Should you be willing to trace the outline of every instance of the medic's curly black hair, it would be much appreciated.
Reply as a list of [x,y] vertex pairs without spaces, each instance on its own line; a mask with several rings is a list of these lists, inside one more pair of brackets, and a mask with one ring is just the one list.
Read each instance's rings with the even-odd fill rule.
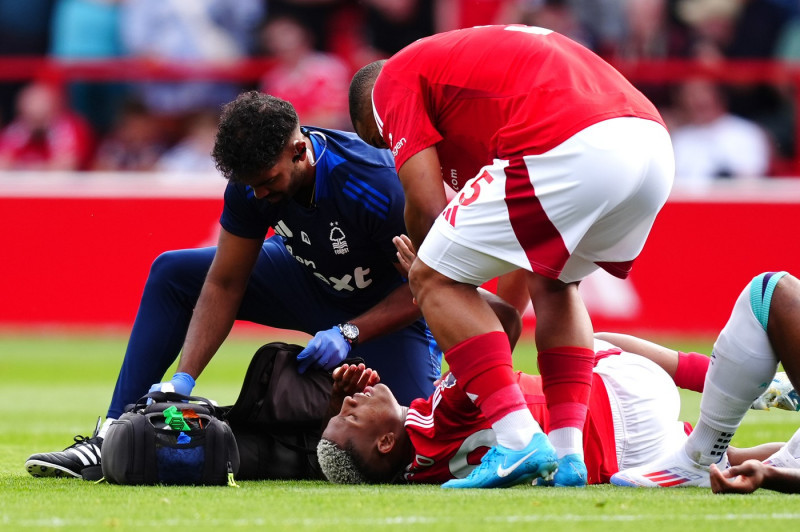
[[277,162],[298,125],[299,121],[296,111],[290,103],[279,98],[257,91],[249,91],[241,94],[233,101],[224,106],[212,154],[216,167],[226,179],[236,182],[251,181],[264,171],[273,167]]

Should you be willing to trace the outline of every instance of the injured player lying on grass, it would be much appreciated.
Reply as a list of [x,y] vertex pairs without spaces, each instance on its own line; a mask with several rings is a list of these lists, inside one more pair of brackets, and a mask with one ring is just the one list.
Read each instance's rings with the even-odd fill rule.
[[[318,448],[320,466],[328,479],[337,483],[442,483],[455,478],[463,478],[481,464],[481,458],[496,443],[491,426],[462,390],[452,375],[446,375],[429,399],[417,399],[408,407],[401,406],[375,373],[362,366],[341,366],[334,372],[335,386],[334,400],[342,402],[337,414],[330,419]],[[617,471],[649,463],[683,444],[692,427],[678,420],[680,405],[678,386],[700,392],[710,363],[707,356],[695,353],[679,353],[636,338],[599,332],[600,337],[635,348],[638,354],[627,352],[600,338],[594,343],[597,354],[592,391],[584,434],[584,450],[589,484],[607,483]],[[539,376],[517,373],[530,410],[546,433],[549,419]],[[793,390],[784,375],[778,374],[771,387],[754,404],[754,408],[797,408]],[[749,459],[765,460],[779,450],[782,444],[773,443],[747,449],[728,448],[728,458],[733,465]],[[547,481],[539,479],[536,484],[547,485]]]
[[[761,487],[800,494],[800,430],[796,433],[782,449],[762,464],[753,461],[741,468],[735,466],[728,446],[752,402],[774,377],[778,365],[782,364],[787,378],[795,387],[800,386],[800,280],[786,271],[762,273],[753,278],[740,292],[727,323],[714,344],[712,355],[713,362],[705,380],[699,418],[691,435],[683,442],[652,462],[630,469],[623,468],[611,478],[611,483],[620,486],[652,488],[698,486],[711,485],[714,492],[749,492]],[[797,404],[797,393],[791,392],[787,397]],[[764,465],[772,465],[773,469],[765,469]]]

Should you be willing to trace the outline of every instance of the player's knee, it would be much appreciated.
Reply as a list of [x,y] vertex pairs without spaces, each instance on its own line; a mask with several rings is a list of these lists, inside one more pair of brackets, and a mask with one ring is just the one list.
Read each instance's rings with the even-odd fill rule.
[[415,260],[409,271],[408,278],[410,288],[415,298],[419,299],[423,297],[425,292],[434,281],[434,277],[431,275],[433,270],[419,260]]
[[800,367],[797,362],[793,363],[787,358],[800,360],[798,356],[796,346],[800,338],[800,332],[798,328],[798,318],[800,314],[800,280],[790,274],[786,273],[777,282],[771,295],[768,314],[765,313],[763,324],[770,339],[771,344],[784,364],[791,363],[793,367]]
[[449,278],[423,263],[422,261],[416,260],[413,264],[409,272],[409,284],[413,295],[419,304],[422,305],[429,295],[439,293],[453,288],[453,286],[463,284]]
[[178,278],[181,274],[185,272],[186,260],[185,250],[175,250],[162,253],[152,262],[148,279],[148,284],[156,284]]
[[771,307],[773,312],[780,311],[784,311],[788,308],[795,312],[800,302],[800,280],[787,272],[779,280],[776,284],[773,294]]
[[773,305],[773,295],[777,296],[776,301],[780,301],[783,295],[782,290],[778,290],[779,282],[788,275],[787,272],[765,272],[754,277],[749,285],[750,301],[750,306],[753,313],[760,323],[763,329],[766,330],[773,307],[780,308],[780,303]]

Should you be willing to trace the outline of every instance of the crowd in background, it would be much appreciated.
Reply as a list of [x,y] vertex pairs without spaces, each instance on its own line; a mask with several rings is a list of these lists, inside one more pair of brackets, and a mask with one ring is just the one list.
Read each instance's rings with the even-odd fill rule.
[[[292,102],[304,124],[351,130],[347,106],[347,89],[353,72],[368,62],[389,56],[416,39],[441,31],[492,23],[523,23],[553,29],[582,43],[611,62],[679,58],[710,62],[722,59],[760,59],[794,61],[800,59],[800,2],[796,0],[25,0],[0,0],[0,57],[47,56],[61,60],[139,58],[154,62],[233,62],[248,58],[271,58],[271,66],[255,84],[200,80],[188,82],[61,82],[41,76],[22,83],[0,83],[0,169],[214,172],[210,154],[220,107],[243,89],[257,88]],[[720,178],[742,178],[775,175],[775,161],[794,157],[795,131],[793,97],[786,88],[764,83],[723,86],[711,78],[638,86],[658,105],[670,127],[675,148],[678,180],[705,182]]]

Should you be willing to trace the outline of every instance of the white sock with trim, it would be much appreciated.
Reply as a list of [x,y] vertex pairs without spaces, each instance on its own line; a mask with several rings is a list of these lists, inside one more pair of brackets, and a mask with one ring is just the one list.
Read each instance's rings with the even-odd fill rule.
[[98,431],[98,432],[97,436],[104,439],[112,422],[117,420],[114,418],[110,418],[110,417],[105,419]]
[[513,450],[522,450],[529,444],[534,434],[541,431],[540,427],[533,417],[530,411],[526,407],[522,409],[510,412],[492,425],[498,444]]
[[583,444],[583,435],[580,429],[573,427],[563,427],[561,428],[552,430],[548,435],[548,437],[555,448],[557,452],[557,457],[562,458],[569,454],[574,454],[578,455],[582,458],[584,457]]
[[710,367],[706,377],[700,408],[700,416],[695,428],[688,438],[685,447],[687,455],[694,461],[702,465],[708,465],[719,462],[723,457],[734,434],[753,401],[762,394],[773,378],[777,369],[777,361],[771,349],[760,349],[759,342],[751,342],[732,331],[732,322],[729,322],[714,345]]

